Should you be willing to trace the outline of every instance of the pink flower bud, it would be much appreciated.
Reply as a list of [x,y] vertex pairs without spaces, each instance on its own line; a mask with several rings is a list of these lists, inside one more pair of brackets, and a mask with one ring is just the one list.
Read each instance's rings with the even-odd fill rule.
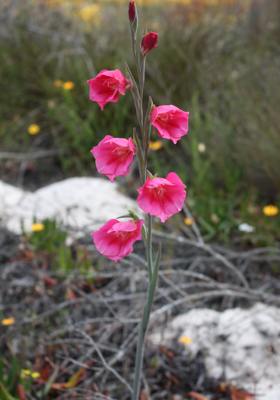
[[128,14],[130,23],[133,23],[135,21],[136,17],[136,11],[135,0],[130,0],[129,3]]
[[132,253],[134,243],[142,239],[142,229],[144,221],[140,219],[138,220],[120,221],[116,219],[111,219],[104,225],[99,229],[92,234],[92,238],[96,248],[100,253],[109,259],[114,261],[118,261],[123,258]]
[[150,52],[150,51],[158,46],[158,33],[156,32],[148,32],[143,38],[141,44],[141,51],[144,56]]
[[182,210],[186,196],[186,187],[176,173],[171,172],[164,178],[156,177],[152,178],[148,177],[143,185],[138,190],[138,195],[137,202],[140,208],[146,213],[160,218],[161,222],[165,222],[169,218]]

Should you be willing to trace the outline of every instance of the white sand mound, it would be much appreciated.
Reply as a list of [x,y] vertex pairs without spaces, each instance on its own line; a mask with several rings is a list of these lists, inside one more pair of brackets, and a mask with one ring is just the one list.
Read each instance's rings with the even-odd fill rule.
[[[192,343],[186,346],[186,357],[195,357],[201,350],[205,357],[206,367],[210,376],[220,378],[224,375],[227,380],[256,394],[256,400],[280,400],[280,312],[278,308],[259,303],[249,309],[234,308],[222,312],[218,312],[208,309],[196,309],[175,318],[169,323],[166,330],[156,330],[151,336],[151,340],[155,343],[168,343],[172,340],[176,340],[183,335],[192,338]],[[165,332],[162,338],[161,331]]]
[[30,231],[33,221],[40,221],[47,218],[55,219],[70,231],[80,233],[94,229],[108,219],[117,217],[127,213],[128,209],[137,210],[136,203],[132,200],[119,192],[117,184],[98,178],[71,178],[50,185],[42,188],[34,192],[27,192],[15,187],[0,181],[0,221],[6,228],[15,233],[22,233],[22,228],[26,231]]

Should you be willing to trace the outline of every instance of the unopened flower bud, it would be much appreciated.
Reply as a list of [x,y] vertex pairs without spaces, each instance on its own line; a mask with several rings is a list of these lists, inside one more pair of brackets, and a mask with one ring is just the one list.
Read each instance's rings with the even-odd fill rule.
[[141,51],[144,56],[148,54],[150,51],[158,46],[158,33],[156,32],[148,32],[143,38],[141,44]]
[[130,23],[133,23],[135,21],[136,17],[136,11],[135,0],[131,0],[129,1],[129,5],[128,14]]

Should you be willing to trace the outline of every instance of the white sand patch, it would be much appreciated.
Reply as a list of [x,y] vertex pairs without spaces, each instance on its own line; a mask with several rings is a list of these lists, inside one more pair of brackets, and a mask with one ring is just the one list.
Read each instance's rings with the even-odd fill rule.
[[50,185],[42,188],[34,192],[28,192],[15,187],[0,181],[0,221],[6,228],[15,233],[22,233],[22,228],[26,231],[30,231],[34,220],[41,221],[44,219],[55,219],[71,232],[77,232],[77,235],[83,232],[90,231],[94,229],[111,218],[115,218],[127,213],[129,209],[137,210],[137,206],[135,202],[120,192],[116,183],[112,183],[103,179],[97,178],[71,178]]
[[162,337],[162,330],[155,330],[149,338],[155,343],[170,344],[170,340],[176,340],[183,335],[192,339],[192,343],[186,346],[186,356],[195,357],[199,351],[203,352],[207,369],[210,376],[220,378],[224,375],[228,381],[247,389],[256,395],[256,400],[280,400],[280,312],[278,308],[258,303],[248,310],[237,308],[227,310],[223,312],[218,312],[208,309],[195,309],[187,313],[174,318],[168,325]]

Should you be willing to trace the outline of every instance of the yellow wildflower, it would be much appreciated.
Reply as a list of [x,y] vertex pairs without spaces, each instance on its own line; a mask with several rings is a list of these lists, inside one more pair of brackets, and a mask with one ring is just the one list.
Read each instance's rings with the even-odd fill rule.
[[270,204],[271,205],[267,205],[263,207],[263,214],[268,217],[273,217],[277,215],[278,215],[279,211],[279,208],[277,206]]
[[40,131],[40,127],[39,125],[34,123],[34,124],[29,125],[28,130],[29,135],[37,135]]
[[59,88],[63,86],[63,81],[58,79],[56,80],[54,80],[53,85],[54,87]]
[[73,89],[75,85],[74,84],[72,81],[67,81],[63,83],[63,89],[68,91]]
[[40,223],[33,223],[31,228],[32,232],[39,232],[43,231],[45,227],[44,224]]
[[22,369],[21,372],[21,378],[23,378],[23,379],[28,377],[31,376],[32,371],[31,371],[28,369]]
[[190,345],[192,343],[192,339],[188,336],[181,336],[178,341],[181,344],[186,345]]
[[88,22],[99,16],[100,12],[100,5],[96,4],[92,4],[82,7],[79,11],[79,15],[81,19],[85,22]]
[[193,223],[193,219],[189,217],[185,217],[187,218],[184,218],[184,224],[188,226],[191,226]]
[[38,372],[32,372],[31,375],[32,378],[35,379],[39,379],[40,377],[40,373]]
[[5,326],[10,326],[14,324],[15,322],[15,318],[13,317],[10,317],[3,319],[1,322],[2,325]]
[[33,379],[39,379],[40,377],[40,373],[38,372],[27,369],[22,369],[21,372],[21,378],[24,379],[30,377]]
[[160,141],[151,141],[149,144],[149,149],[153,151],[157,151],[159,150],[163,147],[163,143]]

